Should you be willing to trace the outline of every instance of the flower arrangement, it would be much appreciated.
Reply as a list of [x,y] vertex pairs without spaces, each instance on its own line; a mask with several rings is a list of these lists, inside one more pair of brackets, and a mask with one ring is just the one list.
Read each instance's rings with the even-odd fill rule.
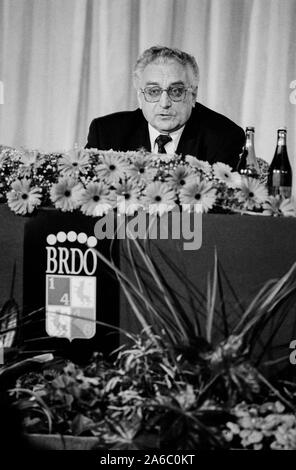
[[234,366],[240,360],[236,353],[221,375],[225,379],[227,375],[240,378],[242,388],[239,394],[228,402],[222,399],[217,384],[206,394],[210,380],[204,381],[213,367],[210,356],[199,352],[204,361],[188,361],[184,355],[175,355],[164,338],[150,337],[144,334],[135,336],[133,346],[122,348],[113,364],[107,363],[97,354],[84,366],[68,361],[58,365],[53,362],[43,371],[25,373],[18,378],[15,386],[10,392],[11,398],[23,415],[25,431],[30,434],[55,434],[97,438],[96,448],[103,450],[148,450],[157,449],[194,450],[211,449],[296,450],[296,427],[295,404],[289,407],[281,401],[270,391],[265,390],[255,369],[240,359],[245,368],[241,367],[241,376]]
[[240,447],[253,450],[264,450],[268,449],[277,450],[296,450],[296,417],[294,413],[289,413],[280,401],[268,401],[260,405],[254,404],[240,403],[234,407],[233,412],[237,418],[236,422],[228,422],[224,431],[225,438],[230,442],[236,442]]
[[256,213],[277,216],[296,216],[295,206],[290,200],[268,196],[265,183],[268,164],[260,160],[261,175],[259,179],[244,177],[234,171],[227,165],[219,162],[212,165],[189,155],[184,157],[177,155],[164,155],[149,153],[144,150],[133,152],[102,151],[94,149],[82,149],[76,148],[65,153],[41,153],[36,150],[31,151],[3,148],[0,152],[0,197],[2,202],[6,201],[13,212],[20,215],[31,214],[37,207],[48,206],[65,211],[79,210],[86,215],[96,217],[101,216],[115,208],[121,213],[132,215],[141,208],[149,211],[150,214],[162,214],[173,209],[177,203],[185,211]]

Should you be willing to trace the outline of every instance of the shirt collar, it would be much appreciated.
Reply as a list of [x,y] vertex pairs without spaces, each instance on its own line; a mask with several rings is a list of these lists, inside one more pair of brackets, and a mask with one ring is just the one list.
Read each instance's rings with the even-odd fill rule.
[[[177,147],[183,131],[185,126],[185,125],[179,129],[175,131],[167,133],[169,135],[172,139],[172,144],[174,148],[174,152],[176,152]],[[149,134],[151,145],[151,151],[153,152],[155,149],[155,139],[161,134],[166,134],[166,133],[162,133],[157,130],[149,123],[148,124]]]

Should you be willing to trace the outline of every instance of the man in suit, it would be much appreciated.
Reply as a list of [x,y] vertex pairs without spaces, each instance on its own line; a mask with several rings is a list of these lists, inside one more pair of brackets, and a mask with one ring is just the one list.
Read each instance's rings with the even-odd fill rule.
[[155,46],[146,50],[137,60],[134,71],[134,83],[137,93],[139,108],[133,111],[115,113],[95,119],[91,123],[88,137],[87,148],[96,148],[102,150],[112,149],[118,151],[138,150],[143,148],[156,153],[175,153],[185,155],[193,155],[212,164],[218,161],[224,162],[235,168],[245,139],[244,130],[227,118],[196,102],[199,78],[199,70],[194,57],[177,49]]

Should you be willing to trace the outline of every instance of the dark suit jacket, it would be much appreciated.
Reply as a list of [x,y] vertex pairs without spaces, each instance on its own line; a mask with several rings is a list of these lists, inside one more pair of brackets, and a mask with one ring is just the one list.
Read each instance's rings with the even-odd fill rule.
[[[205,160],[212,164],[218,161],[224,162],[235,168],[245,139],[244,130],[226,117],[198,103],[192,111],[191,115],[184,128],[177,150],[177,154],[196,156],[198,159]],[[86,148],[96,148],[100,150],[107,150],[112,149],[116,151],[121,151],[138,150],[143,147],[151,152],[148,124],[140,109],[134,111],[120,112],[94,119],[90,125],[87,145]]]

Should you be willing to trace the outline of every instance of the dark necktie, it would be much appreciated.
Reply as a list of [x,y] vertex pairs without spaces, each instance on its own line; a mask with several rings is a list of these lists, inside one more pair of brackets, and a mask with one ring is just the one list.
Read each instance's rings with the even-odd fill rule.
[[158,153],[165,154],[163,153],[167,153],[165,147],[165,146],[168,142],[172,141],[172,139],[169,135],[165,135],[161,134],[155,139],[155,143],[157,143],[158,147]]

